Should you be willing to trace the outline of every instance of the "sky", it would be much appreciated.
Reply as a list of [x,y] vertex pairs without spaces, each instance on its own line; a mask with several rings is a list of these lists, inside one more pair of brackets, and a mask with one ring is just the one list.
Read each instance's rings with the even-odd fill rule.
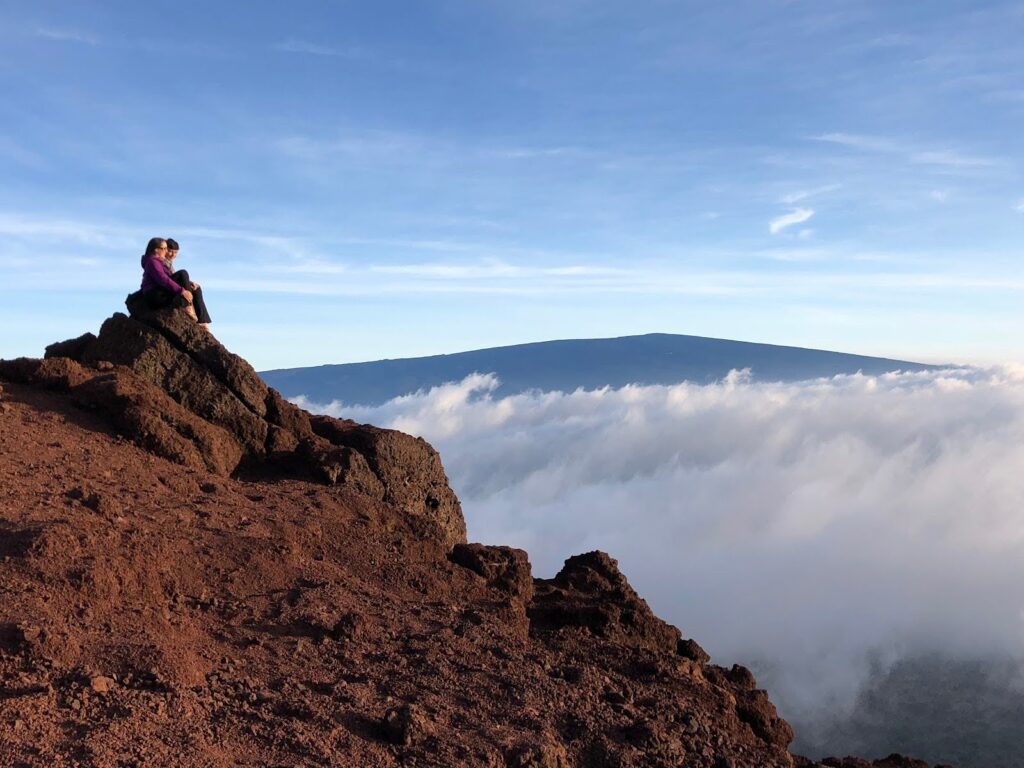
[[923,361],[991,364],[1024,359],[1022,119],[1024,115],[1024,2],[763,0],[708,3],[659,0],[439,0],[429,3],[322,0],[227,2],[0,2],[0,261],[5,288],[0,314],[0,357],[39,355],[45,344],[97,329],[139,283],[139,255],[150,236],[173,236],[183,244],[179,262],[203,285],[219,339],[261,369],[423,355],[539,340],[669,332],[821,348]]

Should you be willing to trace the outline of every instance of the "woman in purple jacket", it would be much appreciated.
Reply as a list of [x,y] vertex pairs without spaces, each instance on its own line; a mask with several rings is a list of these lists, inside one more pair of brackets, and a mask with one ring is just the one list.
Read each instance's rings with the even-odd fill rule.
[[145,253],[142,258],[143,275],[141,289],[149,309],[159,309],[173,306],[184,308],[190,316],[204,326],[211,322],[198,286],[190,282],[188,273],[183,270],[173,272],[168,255],[168,241],[163,238],[152,238],[147,245]]

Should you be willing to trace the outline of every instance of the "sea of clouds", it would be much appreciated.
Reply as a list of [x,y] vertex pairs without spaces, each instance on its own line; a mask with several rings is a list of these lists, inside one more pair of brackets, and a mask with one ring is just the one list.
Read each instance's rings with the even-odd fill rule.
[[553,576],[568,555],[594,549],[608,550],[657,613],[703,645],[718,663],[752,665],[786,717],[810,722],[816,712],[849,709],[870,675],[904,657],[936,653],[955,658],[1024,659],[1024,365],[873,376],[849,375],[797,383],[758,383],[740,371],[713,385],[638,386],[592,391],[529,393],[500,398],[491,395],[498,381],[491,375],[477,375],[375,407],[301,402],[307,408],[422,435],[438,449],[467,517],[470,540],[514,545],[528,550],[537,576]]

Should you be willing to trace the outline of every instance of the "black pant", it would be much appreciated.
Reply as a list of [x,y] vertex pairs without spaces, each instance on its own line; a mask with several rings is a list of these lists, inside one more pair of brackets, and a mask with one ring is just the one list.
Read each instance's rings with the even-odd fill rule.
[[[193,307],[199,323],[208,323],[212,322],[204,301],[201,288],[192,291],[189,275],[186,270],[180,270],[171,275],[171,279],[185,289],[191,291],[193,295]],[[145,293],[146,299],[150,309],[159,309],[173,306],[178,307],[186,306],[184,300],[178,295],[164,289],[157,289]]]

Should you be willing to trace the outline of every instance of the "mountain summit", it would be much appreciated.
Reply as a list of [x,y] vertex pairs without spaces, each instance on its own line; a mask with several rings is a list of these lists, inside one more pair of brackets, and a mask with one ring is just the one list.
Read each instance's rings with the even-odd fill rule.
[[531,390],[570,392],[580,388],[589,390],[633,384],[669,385],[687,381],[703,384],[723,379],[731,370],[750,369],[755,381],[793,381],[860,372],[873,375],[894,371],[919,371],[937,367],[911,362],[809,349],[672,334],[650,334],[615,338],[549,341],[425,357],[264,371],[260,376],[290,399],[301,395],[319,404],[338,400],[350,404],[376,405],[393,398],[462,379],[473,373],[495,373],[501,382],[494,394],[504,396]]
[[919,768],[925,764],[897,756],[871,763],[851,758],[817,764],[787,752],[793,733],[745,667],[713,665],[701,646],[655,616],[607,553],[592,552],[570,557],[554,579],[534,579],[525,551],[466,542],[463,515],[435,451],[423,441],[401,433],[305,413],[267,388],[251,368],[177,312],[112,316],[98,333],[50,346],[46,358],[0,361],[0,725],[1,766],[473,766],[528,768],[678,766],[748,768],[812,766]]

